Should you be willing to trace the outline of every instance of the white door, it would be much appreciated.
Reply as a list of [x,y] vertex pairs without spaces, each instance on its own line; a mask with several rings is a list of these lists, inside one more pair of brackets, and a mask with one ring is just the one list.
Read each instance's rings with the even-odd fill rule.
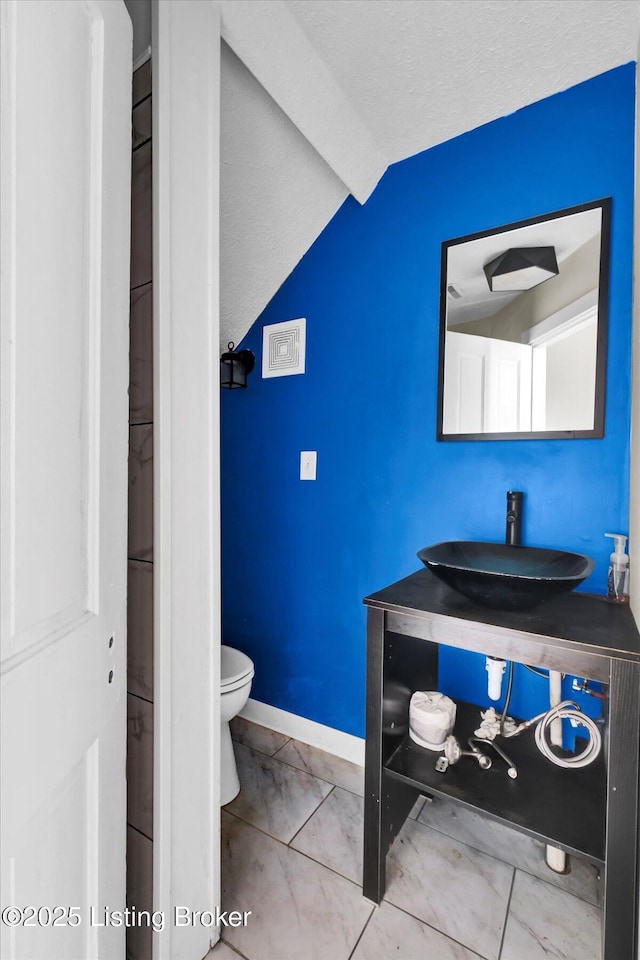
[[495,339],[488,339],[488,373],[485,400],[485,431],[490,432],[518,432],[531,430],[532,388],[532,348],[525,344]]
[[448,331],[446,337],[445,364],[445,390],[443,416],[444,433],[451,434],[514,432],[531,430],[531,408],[532,348],[525,344]]
[[2,0],[0,7],[2,78],[0,106],[1,426],[1,708],[2,919],[0,923],[3,960],[120,960],[124,955],[124,926],[104,925],[106,912],[125,909],[125,631],[131,44],[131,23],[120,0]]

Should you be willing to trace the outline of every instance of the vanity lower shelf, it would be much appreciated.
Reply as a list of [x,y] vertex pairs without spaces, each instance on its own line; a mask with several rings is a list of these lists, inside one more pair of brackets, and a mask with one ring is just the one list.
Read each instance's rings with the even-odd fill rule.
[[[385,896],[387,855],[421,792],[444,797],[546,843],[553,843],[602,867],[603,912],[602,960],[637,957],[638,877],[638,823],[640,760],[640,634],[629,607],[607,604],[603,598],[572,593],[527,612],[492,611],[459,597],[425,568],[367,597],[367,730],[365,776],[363,896],[378,904]],[[502,760],[496,756],[489,771],[481,771],[475,759],[465,757],[441,774],[434,769],[438,755],[421,749],[406,736],[411,692],[438,689],[440,648],[446,646],[526,663],[606,683],[608,697],[603,734],[605,747],[595,763],[581,769],[565,769],[550,762],[536,749],[532,730],[500,743],[518,768],[518,778],[511,781]],[[479,708],[459,702],[455,734],[463,746],[479,724]]]
[[[435,764],[440,754],[420,748],[406,734],[383,767],[383,777],[389,777],[427,793],[450,798],[546,843],[553,843],[600,866],[604,864],[605,851],[606,775],[603,752],[590,766],[576,769],[560,768],[544,758],[535,745],[532,729],[514,738],[497,742],[517,766],[518,776],[514,781],[508,777],[504,761],[490,748],[485,749],[494,762],[490,770],[482,770],[474,758],[463,757],[443,773],[436,771]],[[455,734],[463,748],[467,750],[467,739],[479,724],[479,707],[458,702]]]

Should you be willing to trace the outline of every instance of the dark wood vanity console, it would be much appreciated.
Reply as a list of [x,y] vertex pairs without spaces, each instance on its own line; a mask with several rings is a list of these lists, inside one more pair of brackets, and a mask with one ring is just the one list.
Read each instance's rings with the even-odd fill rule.
[[[603,868],[603,960],[635,960],[638,896],[638,805],[640,733],[640,636],[629,608],[610,604],[602,597],[572,592],[525,613],[485,609],[456,594],[425,568],[367,598],[367,695],[363,895],[378,904],[384,895],[386,854],[420,793],[452,799],[535,838],[578,855]],[[573,770],[553,765],[536,749],[532,729],[501,743],[518,768],[518,779],[510,779],[500,758],[495,756],[490,770],[481,770],[473,758],[464,758],[441,774],[434,767],[439,754],[419,748],[408,736],[409,699],[415,690],[438,690],[439,646],[457,647],[605,683],[603,750],[594,764]],[[479,724],[479,707],[458,702],[455,734],[463,745]]]

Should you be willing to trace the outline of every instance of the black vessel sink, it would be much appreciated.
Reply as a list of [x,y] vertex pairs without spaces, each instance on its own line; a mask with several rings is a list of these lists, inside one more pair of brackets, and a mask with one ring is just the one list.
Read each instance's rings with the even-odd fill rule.
[[476,541],[446,541],[427,547],[418,552],[418,557],[434,574],[457,592],[482,605],[500,609],[524,609],[535,606],[559,594],[570,591],[587,578],[594,568],[594,563],[588,556],[555,550]]

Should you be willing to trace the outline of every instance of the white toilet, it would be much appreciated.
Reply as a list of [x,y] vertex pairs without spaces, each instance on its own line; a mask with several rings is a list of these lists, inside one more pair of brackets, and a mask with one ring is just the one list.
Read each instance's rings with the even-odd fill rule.
[[254,674],[254,664],[247,655],[231,647],[222,645],[221,652],[221,806],[230,803],[238,793],[240,788],[229,723],[244,707],[248,699]]

